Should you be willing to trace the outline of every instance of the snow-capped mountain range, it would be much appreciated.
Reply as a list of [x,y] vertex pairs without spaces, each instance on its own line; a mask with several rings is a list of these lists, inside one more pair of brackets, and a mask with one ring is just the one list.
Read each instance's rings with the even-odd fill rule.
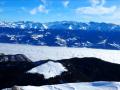
[[117,30],[120,30],[120,25],[113,24],[109,23],[102,23],[92,22],[86,23],[71,21],[59,21],[53,22],[43,23],[28,21],[24,22],[26,21],[13,22],[9,22],[1,21],[0,23],[0,27],[7,27],[12,28],[27,29],[53,29],[57,30],[62,29],[68,30],[66,29],[73,30],[98,30],[103,31],[103,30],[107,31],[106,30],[110,31],[115,30],[113,31]]
[[3,43],[13,43],[26,44],[50,46],[59,46],[78,47],[82,47],[95,48],[114,49],[120,49],[120,40],[119,42],[120,34],[120,25],[111,24],[107,23],[103,23],[91,22],[87,23],[68,21],[52,22],[46,23],[42,23],[34,22],[26,21],[28,22],[21,21],[19,22],[0,22],[0,42]]

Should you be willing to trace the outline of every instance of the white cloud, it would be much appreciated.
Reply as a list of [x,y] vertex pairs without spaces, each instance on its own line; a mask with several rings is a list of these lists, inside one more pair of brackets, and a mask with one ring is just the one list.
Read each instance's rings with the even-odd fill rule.
[[47,13],[48,13],[48,9],[46,9],[46,7],[44,5],[40,5],[38,8],[38,12]]
[[38,13],[38,12],[47,14],[49,11],[50,10],[46,9],[47,8],[43,5],[39,5],[38,7],[34,8],[30,11],[30,14],[34,15]]
[[45,0],[39,0],[44,4],[46,4],[48,2]]
[[105,22],[109,23],[120,24],[120,16],[119,18],[120,14],[120,6],[116,5],[106,6],[107,2],[107,0],[89,0],[91,5],[86,7],[79,7],[75,9],[76,14],[77,12],[76,16],[78,19],[82,19],[82,20],[87,22],[91,21],[100,22]]
[[37,13],[37,9],[35,8],[31,10],[30,13],[30,14],[35,15]]
[[106,7],[104,6],[106,2],[105,0],[90,0],[91,6],[87,7],[80,7],[76,9],[76,13],[82,14],[93,15],[98,15],[111,14],[116,11],[117,7],[116,6]]
[[110,14],[114,12],[115,11],[117,7],[115,6],[109,7],[109,8],[101,6],[96,6],[98,7],[81,7],[76,9],[76,12],[82,14],[96,15]]
[[39,1],[43,3],[37,7],[32,9],[30,12],[30,14],[34,15],[38,13],[42,13],[46,14],[50,11],[46,8],[47,2],[47,0],[41,0]]
[[68,1],[63,1],[63,3],[64,7],[68,7],[68,6],[70,2]]
[[90,2],[93,7],[96,6],[102,6],[107,2],[104,0],[90,0]]
[[105,20],[112,23],[119,24],[120,24],[120,7],[118,8],[117,8],[115,12],[112,14],[105,17],[103,15],[103,20]]

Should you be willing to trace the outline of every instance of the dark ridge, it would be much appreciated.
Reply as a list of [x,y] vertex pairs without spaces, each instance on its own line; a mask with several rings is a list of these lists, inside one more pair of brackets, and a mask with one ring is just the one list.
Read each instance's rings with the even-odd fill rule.
[[[58,84],[65,83],[80,82],[87,82],[102,81],[120,81],[120,65],[101,60],[101,59],[90,57],[89,58],[85,57],[86,58],[77,58],[65,59],[56,61],[52,61],[54,62],[60,63],[68,70],[67,72],[63,72],[62,74],[52,78],[48,79],[46,79],[46,84]],[[49,60],[51,61],[53,60]]]
[[[23,55],[19,55],[19,54],[17,55],[1,55],[0,58],[0,89],[4,88],[8,88],[14,86],[14,85],[23,86],[29,85],[38,86],[46,85],[61,84],[66,83],[81,82],[85,82],[102,81],[120,81],[120,65],[104,61],[100,59],[91,57],[87,58],[78,58],[64,59],[56,61],[50,60],[43,61],[43,60],[37,62],[33,62]],[[44,78],[44,75],[36,73],[27,73],[28,70],[32,69],[32,68],[43,64],[47,62],[50,61],[51,61],[55,62],[60,63],[68,70],[60,75],[56,75],[58,76],[47,79]],[[5,61],[2,59],[6,57],[8,57],[8,59],[9,60]],[[14,60],[13,58],[14,56]]]
[[96,58],[70,58],[72,59],[67,59],[56,61],[62,64],[63,66],[67,68],[68,72],[64,72],[59,76],[55,77],[51,79],[50,80],[54,79],[55,81],[62,80],[62,82],[86,82],[101,81],[120,81],[120,65],[118,64],[116,64],[104,61],[100,59]]

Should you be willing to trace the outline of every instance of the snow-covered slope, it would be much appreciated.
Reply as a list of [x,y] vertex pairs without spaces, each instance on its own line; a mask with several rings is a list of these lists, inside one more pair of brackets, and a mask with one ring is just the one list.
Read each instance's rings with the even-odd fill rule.
[[67,69],[60,63],[59,63],[55,62],[57,63],[50,61],[46,63],[37,67],[36,67],[31,70],[27,72],[32,73],[36,73],[43,74],[45,78],[46,79],[50,79],[48,78],[54,77],[61,74],[63,72],[67,71]]
[[13,44],[6,44],[0,43],[0,53],[11,54],[24,54],[29,58],[34,61],[44,60],[48,59],[57,60],[70,58],[75,57],[81,57],[79,58],[86,57],[94,57],[99,58],[106,61],[115,63],[119,63],[120,65],[120,50],[112,50],[98,49],[82,48],[76,48],[60,47],[56,47],[40,46],[33,46],[29,45]]
[[119,90],[120,88],[120,87],[119,83],[111,82],[95,82],[91,83],[74,83],[66,84],[56,85],[46,86],[36,87],[32,86],[20,87],[24,90]]

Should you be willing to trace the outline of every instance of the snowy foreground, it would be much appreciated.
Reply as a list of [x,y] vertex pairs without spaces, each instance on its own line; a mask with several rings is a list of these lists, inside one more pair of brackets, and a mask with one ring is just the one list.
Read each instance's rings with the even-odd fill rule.
[[[38,46],[23,45],[15,44],[2,44],[1,42],[0,47],[0,53],[9,54],[24,54],[33,61],[43,60],[50,59],[57,60],[69,58],[76,57],[96,57],[104,60],[107,61],[115,63],[119,63],[120,65],[120,59],[119,54],[120,56],[120,51],[118,50],[107,50],[97,49],[79,48],[74,48],[60,47],[56,47]],[[66,84],[56,85],[36,87],[32,86],[28,86],[20,87],[21,88],[24,90],[104,90],[118,90],[120,89],[120,85],[119,82],[95,82],[93,83],[76,83]],[[52,63],[49,63],[49,65],[55,65],[50,67],[53,67],[57,66]],[[61,67],[61,70],[66,70],[63,68],[58,64],[59,65],[56,65]],[[38,69],[43,72],[46,70]],[[52,68],[53,71],[57,69]],[[54,75],[55,73],[52,73],[54,77]],[[45,64],[44,67],[47,67]],[[48,78],[47,75],[46,78]],[[55,72],[57,73],[59,72]]]
[[36,87],[32,86],[22,87],[22,89],[27,90],[120,90],[119,88],[120,88],[119,84],[118,83],[114,83],[110,82],[112,83],[106,82],[96,82],[94,83],[74,83],[66,84],[56,85],[46,86]]

